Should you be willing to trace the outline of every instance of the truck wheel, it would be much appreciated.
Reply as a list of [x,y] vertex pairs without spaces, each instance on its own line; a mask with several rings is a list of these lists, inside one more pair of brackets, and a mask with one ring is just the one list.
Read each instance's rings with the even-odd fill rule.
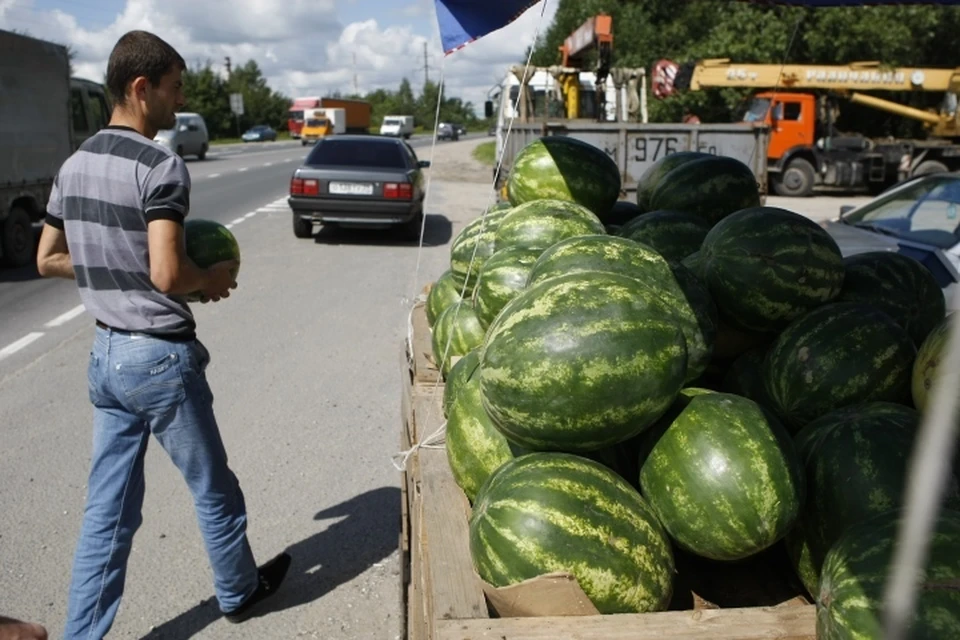
[[775,192],[780,196],[797,197],[808,197],[812,195],[815,176],[814,168],[808,161],[801,158],[797,158],[789,162],[784,171],[775,179],[773,184]]
[[923,176],[938,173],[948,172],[948,168],[942,163],[938,161],[931,160],[929,161],[924,161],[913,171],[912,176]]
[[2,226],[0,241],[2,242],[3,260],[6,265],[12,267],[22,267],[31,263],[34,258],[34,234],[31,219],[28,213],[19,206],[14,206]]
[[207,144],[203,144],[201,148],[200,152],[198,155],[198,159],[202,161],[205,159],[206,155],[208,149]]
[[293,229],[295,237],[300,238],[311,238],[313,234],[313,226],[311,220],[302,218],[297,213],[293,213]]

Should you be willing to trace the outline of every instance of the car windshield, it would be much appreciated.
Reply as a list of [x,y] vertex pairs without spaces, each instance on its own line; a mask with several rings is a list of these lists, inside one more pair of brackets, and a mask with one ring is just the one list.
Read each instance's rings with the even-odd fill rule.
[[960,239],[960,176],[942,176],[923,179],[894,191],[843,216],[843,223],[889,232],[906,239],[928,243],[943,248],[953,247]]
[[770,100],[765,98],[757,98],[752,101],[748,110],[743,117],[743,122],[750,122],[763,121],[765,118],[770,106]]
[[317,127],[326,125],[326,120],[320,119],[309,119],[306,124],[310,127]]
[[372,139],[359,141],[335,140],[325,140],[314,147],[307,159],[307,165],[322,166],[397,168],[406,168],[404,157],[399,146],[391,142],[380,142]]
[[391,118],[388,118],[384,120],[384,124],[387,125],[393,126],[400,125],[400,120]]

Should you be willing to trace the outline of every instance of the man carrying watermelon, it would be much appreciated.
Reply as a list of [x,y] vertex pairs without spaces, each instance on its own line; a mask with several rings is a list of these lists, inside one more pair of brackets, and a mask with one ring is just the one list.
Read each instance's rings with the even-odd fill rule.
[[229,622],[241,622],[257,613],[254,607],[277,590],[291,564],[285,552],[258,569],[247,538],[244,496],[228,462],[212,406],[212,395],[204,373],[211,356],[196,337],[194,317],[184,297],[195,291],[214,303],[229,296],[236,283],[231,273],[238,261],[222,262],[202,270],[185,254],[184,221],[189,212],[190,176],[181,157],[152,140],[159,130],[175,127],[175,112],[184,105],[181,76],[185,60],[168,44],[150,32],[132,31],[119,38],[108,61],[107,84],[115,103],[109,126],[89,138],[61,167],[52,189],[37,256],[41,276],[75,279],[85,308],[97,321],[88,369],[89,395],[95,409],[92,459],[83,524],[74,559],[64,638],[102,638],[109,632],[121,600],[133,537],[142,520],[141,510],[144,494],[144,455],[152,433],[184,476],[192,495],[199,524],[213,572],[215,591],[221,609]]

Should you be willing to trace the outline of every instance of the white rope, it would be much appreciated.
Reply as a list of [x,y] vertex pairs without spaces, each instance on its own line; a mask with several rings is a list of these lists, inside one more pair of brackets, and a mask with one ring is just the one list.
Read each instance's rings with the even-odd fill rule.
[[[438,430],[416,443],[409,449],[394,455],[391,460],[398,471],[406,471],[407,460],[420,448],[442,448],[433,441],[442,436],[446,427],[446,421]],[[502,166],[503,157],[518,109],[520,100],[524,93],[521,89],[518,94],[513,111],[509,119],[507,130],[497,161],[493,184],[493,196],[491,204],[496,203],[496,185]],[[531,66],[534,47],[539,37],[549,0],[544,0],[534,35],[534,45],[530,48],[521,80],[521,88]],[[444,82],[444,66],[441,62],[440,80],[433,138],[433,150],[436,145]],[[478,244],[475,242],[463,284],[460,293],[460,300],[464,298],[476,258]],[[419,280],[424,229],[422,224],[414,278],[413,290]],[[443,366],[447,361],[453,336],[452,332],[448,337],[440,358],[436,365],[439,371],[443,372]],[[408,336],[408,344],[411,349],[413,344],[412,329],[412,308],[407,320]],[[484,231],[490,206],[486,206],[481,214],[480,233]],[[441,384],[441,377],[438,376],[431,391],[431,397],[435,399]],[[427,191],[425,200],[430,198],[430,184],[432,172],[428,175],[426,187]],[[424,417],[424,424],[428,422],[437,403],[430,404],[430,413]],[[432,161],[434,151],[430,154]]]
[[905,504],[899,529],[892,564],[893,570],[886,583],[884,607],[884,639],[889,640],[903,640],[914,615],[920,582],[928,558],[929,542],[936,524],[950,476],[960,414],[960,316],[959,312],[953,314],[946,347],[938,368],[910,464]]

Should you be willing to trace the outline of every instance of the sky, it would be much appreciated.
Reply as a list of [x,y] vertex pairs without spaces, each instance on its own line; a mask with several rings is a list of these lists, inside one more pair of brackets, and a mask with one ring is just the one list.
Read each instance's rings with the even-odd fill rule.
[[442,70],[446,95],[472,102],[480,116],[488,93],[512,64],[523,62],[524,51],[534,42],[537,30],[545,31],[553,18],[558,0],[541,0],[510,25],[445,56],[440,45],[433,0],[184,0],[0,0],[0,29],[23,31],[34,37],[69,45],[75,51],[74,75],[102,83],[110,50],[120,35],[132,29],[148,29],[174,45],[191,67],[210,61],[215,69],[225,75],[225,56],[235,65],[255,59],[272,88],[290,96],[324,95],[333,91],[365,93],[376,88],[396,89],[403,78],[408,77],[417,93],[422,85],[426,67],[431,80],[438,81]]

